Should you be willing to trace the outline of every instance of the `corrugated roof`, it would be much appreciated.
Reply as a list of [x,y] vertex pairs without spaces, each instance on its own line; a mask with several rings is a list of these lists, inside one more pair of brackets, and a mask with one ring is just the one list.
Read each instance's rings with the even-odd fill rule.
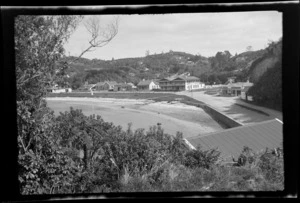
[[97,84],[87,84],[89,85],[84,85],[85,88],[91,88],[95,86]]
[[245,86],[242,90],[242,92],[245,92],[249,90],[250,88],[250,86]]
[[198,77],[185,75],[186,74],[182,74],[180,75],[176,74],[162,79],[159,81],[163,81],[165,80],[170,81],[174,80],[178,78],[182,79],[186,81],[195,80],[200,80]]
[[101,86],[105,84],[105,82],[99,82],[95,85],[97,86]]
[[140,81],[137,86],[144,86],[151,85],[149,84],[154,81],[151,80],[143,80],[145,81]]
[[125,83],[119,83],[114,85],[120,87],[125,87],[129,86],[132,87],[132,85]]
[[259,151],[268,148],[272,149],[273,148],[280,147],[283,140],[283,130],[282,123],[275,119],[258,123],[232,128],[217,132],[210,133],[205,135],[186,138],[195,148],[199,144],[206,150],[214,148],[218,148],[221,153],[222,158],[234,156],[232,157],[238,158],[242,151],[244,146],[248,146],[255,151]]
[[105,83],[109,84],[110,85],[114,85],[119,84],[115,81],[106,81]]
[[179,77],[187,81],[196,80],[201,80],[197,77],[193,76],[181,76]]
[[135,87],[135,85],[134,84],[130,82],[131,83],[127,83],[127,85],[129,85],[133,87]]
[[247,82],[238,82],[234,83],[230,83],[226,86],[231,87],[248,87],[253,86],[253,83]]
[[171,81],[177,78],[178,76],[178,74],[177,74],[170,76],[164,79],[170,80],[168,81]]

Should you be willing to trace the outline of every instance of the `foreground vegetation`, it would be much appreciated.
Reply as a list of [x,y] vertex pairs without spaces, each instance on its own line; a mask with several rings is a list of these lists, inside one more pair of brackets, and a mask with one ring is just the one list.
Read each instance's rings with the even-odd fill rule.
[[86,116],[79,110],[70,109],[55,118],[52,112],[48,118],[49,125],[40,132],[36,141],[29,151],[19,157],[21,193],[26,194],[90,193],[99,192],[134,192],[157,191],[270,191],[283,190],[283,155],[281,149],[272,150],[256,153],[246,147],[236,162],[228,164],[224,163],[220,157],[220,152],[214,149],[203,151],[200,146],[195,150],[189,149],[182,138],[182,134],[178,133],[174,136],[166,134],[160,127],[153,126],[146,133],[144,129],[132,131],[129,126],[127,130],[104,121],[100,116]]

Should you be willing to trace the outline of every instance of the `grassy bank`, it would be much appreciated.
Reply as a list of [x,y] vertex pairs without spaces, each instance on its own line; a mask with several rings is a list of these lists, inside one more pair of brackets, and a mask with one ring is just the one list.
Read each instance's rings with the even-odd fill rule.
[[236,103],[236,105],[241,106],[239,107],[245,108],[249,110],[254,111],[261,114],[268,116],[271,116],[269,114],[263,111],[255,109],[255,108],[250,107]]
[[100,98],[105,98],[126,99],[142,99],[153,100],[157,102],[161,102],[164,101],[169,102],[178,101],[185,104],[190,105],[201,107],[204,103],[189,97],[182,95],[178,95],[171,93],[164,93],[136,92],[94,92],[92,96],[90,92],[73,92],[71,93],[50,93],[46,96],[49,97],[79,97]]
[[270,102],[261,103],[259,102],[252,101],[242,100],[243,102],[248,103],[252,105],[258,106],[259,107],[263,107],[278,111],[282,112],[282,106],[278,105],[275,105]]

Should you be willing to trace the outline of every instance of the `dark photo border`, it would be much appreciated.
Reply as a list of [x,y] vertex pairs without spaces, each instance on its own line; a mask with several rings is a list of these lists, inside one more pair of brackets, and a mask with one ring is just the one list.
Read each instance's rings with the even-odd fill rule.
[[[2,94],[3,107],[1,139],[2,161],[1,160],[2,177],[0,181],[2,185],[1,194],[1,201],[38,201],[71,198],[71,199],[90,198],[142,198],[201,197],[276,197],[296,197],[298,192],[299,178],[299,92],[299,39],[300,35],[299,30],[299,3],[290,1],[258,3],[235,3],[229,4],[219,3],[180,3],[175,1],[174,4],[166,4],[150,5],[142,4],[136,7],[131,7],[127,4],[128,7],[121,7],[111,2],[112,7],[94,8],[82,5],[76,8],[72,7],[61,7],[59,4],[57,8],[43,7],[26,7],[22,5],[15,7],[2,7],[1,14],[1,38],[2,52],[1,56]],[[285,190],[278,192],[185,192],[165,193],[117,193],[95,194],[50,195],[21,195],[19,189],[17,163],[18,154],[17,145],[16,108],[16,90],[14,64],[14,18],[18,15],[57,15],[66,14],[71,15],[104,14],[150,14],[173,13],[222,12],[243,12],[245,11],[275,11],[282,12],[283,20],[283,54],[282,58],[283,82],[283,124],[284,143],[283,141],[284,152]],[[131,3],[137,5],[137,2]]]

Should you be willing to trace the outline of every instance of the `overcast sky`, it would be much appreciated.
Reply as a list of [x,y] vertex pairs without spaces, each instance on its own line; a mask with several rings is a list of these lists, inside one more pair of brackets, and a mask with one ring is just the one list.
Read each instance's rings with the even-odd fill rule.
[[[140,57],[145,56],[146,50],[149,50],[150,54],[166,52],[170,50],[185,52],[193,54],[199,54],[206,57],[213,56],[219,51],[227,50],[232,54],[244,52],[247,46],[252,46],[254,51],[265,48],[269,40],[277,41],[282,35],[282,13],[275,11],[260,11],[258,12],[241,12],[219,13],[198,13],[147,15],[119,15],[120,20],[119,25],[119,31],[115,38],[106,46],[99,48],[92,52],[88,52],[82,56],[91,60],[95,58],[105,60],[133,57]],[[65,47],[67,55],[76,56],[89,45],[87,41],[91,38],[82,23],[81,23],[76,30],[71,36]],[[115,16],[111,15],[102,15],[99,20],[104,28],[107,23],[112,22]],[[84,20],[88,18],[90,16],[85,16]]]

